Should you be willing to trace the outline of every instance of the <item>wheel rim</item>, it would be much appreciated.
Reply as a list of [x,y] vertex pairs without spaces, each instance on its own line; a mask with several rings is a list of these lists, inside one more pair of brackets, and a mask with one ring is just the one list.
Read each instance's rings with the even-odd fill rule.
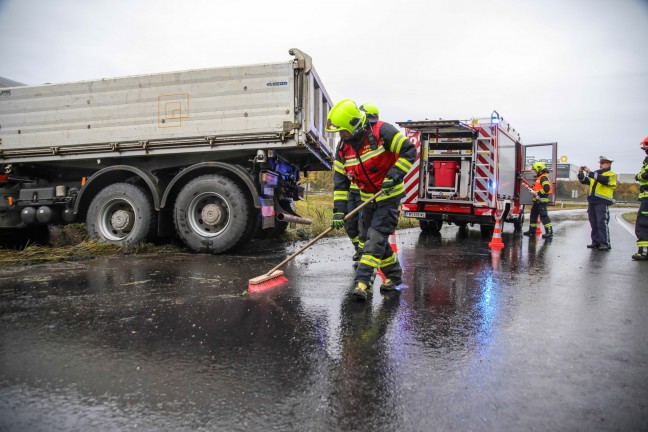
[[193,231],[204,237],[213,237],[218,235],[226,229],[230,221],[230,207],[226,200],[219,194],[212,192],[204,192],[195,196],[189,204],[187,213],[189,225]]
[[101,210],[99,218],[99,231],[103,237],[110,241],[121,241],[127,238],[130,234],[135,223],[135,216],[136,214],[134,205],[128,200],[120,198],[121,199],[114,199],[106,203]]

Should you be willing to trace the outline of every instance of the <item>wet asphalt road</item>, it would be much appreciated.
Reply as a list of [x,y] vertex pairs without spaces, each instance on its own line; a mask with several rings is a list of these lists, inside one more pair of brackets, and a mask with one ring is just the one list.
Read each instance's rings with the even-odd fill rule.
[[531,240],[513,233],[509,224],[502,233],[506,248],[497,256],[492,254],[476,228],[461,232],[455,227],[443,227],[441,238],[423,234],[416,229],[397,232],[397,240],[405,283],[400,293],[382,297],[377,291],[367,304],[356,303],[349,294],[353,279],[350,242],[345,239],[324,239],[285,267],[288,283],[262,293],[243,295],[249,278],[262,274],[294,250],[294,244],[287,248],[256,244],[235,256],[183,255],[120,257],[0,270],[0,431],[143,430],[187,431],[350,430],[393,431],[467,430],[648,431],[648,263],[631,262],[635,239],[614,219],[609,223],[614,247],[610,253],[588,250],[589,226],[583,211],[552,214],[556,234],[554,240]]

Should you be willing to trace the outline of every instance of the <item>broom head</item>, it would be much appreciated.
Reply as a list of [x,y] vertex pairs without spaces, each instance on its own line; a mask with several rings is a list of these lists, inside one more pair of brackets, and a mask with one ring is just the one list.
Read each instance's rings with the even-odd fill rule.
[[251,292],[261,292],[266,290],[277,286],[288,281],[281,270],[275,270],[273,272],[256,277],[249,280],[248,291]]

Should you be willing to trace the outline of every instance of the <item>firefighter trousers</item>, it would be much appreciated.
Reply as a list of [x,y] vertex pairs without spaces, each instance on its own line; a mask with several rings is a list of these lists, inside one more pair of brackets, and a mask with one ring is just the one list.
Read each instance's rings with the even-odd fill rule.
[[644,248],[644,251],[648,250],[648,198],[642,198],[640,201],[640,207],[638,211],[637,216],[635,227],[635,233],[637,237],[637,246],[640,248]]
[[592,244],[597,245],[607,245],[611,247],[608,223],[609,223],[609,211],[608,204],[604,203],[590,203],[588,205],[588,216],[591,228],[591,236]]
[[356,271],[355,281],[368,284],[377,268],[382,270],[386,277],[401,282],[402,270],[396,255],[388,241],[389,235],[394,232],[398,223],[399,214],[398,205],[402,196],[398,196],[383,201],[373,202],[365,207],[362,212],[362,231],[361,238],[365,238],[364,250]]
[[537,227],[537,221],[539,215],[541,222],[545,228],[549,228],[553,226],[548,215],[547,207],[547,203],[539,201],[535,201],[532,206],[530,213],[530,223],[529,228],[530,230]]
[[[362,211],[349,218],[345,221],[344,226],[346,233],[353,243],[356,250],[361,249],[364,241],[361,237],[361,225],[362,221],[360,215]],[[350,191],[348,195],[347,214],[354,210],[362,203],[359,191]]]

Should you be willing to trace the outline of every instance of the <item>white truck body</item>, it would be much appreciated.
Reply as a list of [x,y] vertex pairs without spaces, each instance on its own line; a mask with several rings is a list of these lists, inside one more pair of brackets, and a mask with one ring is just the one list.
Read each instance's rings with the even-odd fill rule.
[[[291,211],[293,199],[298,199],[300,173],[331,168],[335,143],[332,135],[325,132],[326,119],[332,103],[314,68],[310,57],[297,49],[292,49],[293,60],[275,63],[224,67],[67,83],[0,88],[0,228],[19,229],[62,219],[66,222],[86,218],[94,195],[113,183],[135,184],[144,191],[158,217],[173,211],[175,219],[181,210],[173,207],[183,187],[199,176],[212,175],[223,176],[242,187],[251,208],[245,226],[255,223],[259,212],[262,228],[277,228],[276,217],[284,224],[306,222]],[[115,208],[100,216],[104,229],[90,233],[102,240],[118,243],[140,242],[145,238],[133,238],[132,218],[142,217],[132,208],[124,213]],[[219,220],[205,224],[202,212],[196,218],[197,235],[218,242],[213,227],[220,233],[224,227]],[[233,205],[213,194],[213,202],[193,209],[201,212],[210,210],[229,213]],[[197,250],[220,253],[242,242],[229,239],[226,247],[188,245]],[[129,219],[126,230],[110,217],[125,216]],[[158,220],[156,228],[168,225]],[[247,237],[248,226],[239,237]],[[41,206],[47,214],[39,218],[40,214]],[[110,236],[116,225],[118,233]]]

